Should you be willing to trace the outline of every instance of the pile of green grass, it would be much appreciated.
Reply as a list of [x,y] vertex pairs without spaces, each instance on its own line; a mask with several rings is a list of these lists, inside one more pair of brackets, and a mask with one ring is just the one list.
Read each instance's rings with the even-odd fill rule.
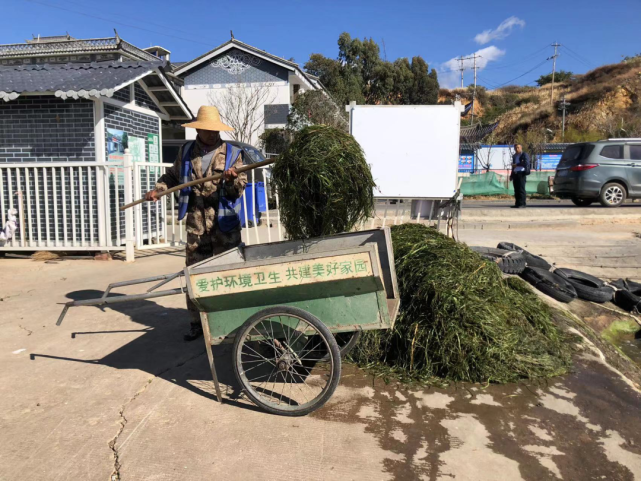
[[373,195],[374,182],[360,146],[351,135],[331,127],[322,125],[316,125],[302,129],[284,153],[280,155],[272,170],[272,179],[278,193],[280,217],[289,237],[293,239],[304,239],[335,234],[349,231],[362,220],[371,217],[374,208]]
[[553,323],[551,310],[518,278],[504,278],[496,264],[485,260],[466,246],[447,237],[430,228],[417,224],[406,224],[392,227],[392,236],[398,285],[401,298],[401,310],[392,330],[366,332],[353,354],[353,358],[361,365],[372,368],[383,375],[391,375],[406,380],[429,381],[436,377],[453,381],[511,383],[523,379],[547,378],[565,373],[570,366],[572,346],[568,336],[557,329]]

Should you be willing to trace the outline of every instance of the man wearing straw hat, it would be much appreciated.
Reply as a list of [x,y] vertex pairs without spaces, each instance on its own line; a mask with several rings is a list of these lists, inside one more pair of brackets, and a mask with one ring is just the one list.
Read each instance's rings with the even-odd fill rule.
[[[207,182],[180,190],[179,207],[179,221],[187,214],[186,227],[187,233],[186,256],[187,267],[237,246],[241,243],[240,202],[246,183],[246,173],[236,173],[236,168],[242,166],[242,160],[239,149],[223,141],[220,136],[220,131],[230,131],[234,129],[221,122],[218,110],[215,106],[201,106],[196,120],[182,126],[196,129],[198,134],[196,140],[188,142],[182,146],[174,163],[158,180],[154,189],[145,195],[145,201],[158,201],[158,194],[178,185],[218,173],[223,173],[223,179],[219,182]],[[187,304],[191,317],[191,330],[183,337],[187,341],[195,340],[202,335],[202,327],[198,311],[187,295]]]

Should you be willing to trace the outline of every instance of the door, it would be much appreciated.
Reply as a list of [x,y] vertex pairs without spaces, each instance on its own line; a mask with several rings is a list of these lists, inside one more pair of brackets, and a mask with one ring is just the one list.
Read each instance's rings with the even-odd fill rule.
[[598,179],[602,187],[606,182],[615,181],[624,181],[629,187],[630,181],[628,173],[630,169],[631,162],[625,158],[624,149],[624,144],[606,144],[601,149],[595,161],[599,164],[599,168],[594,170],[599,172],[600,175]]
[[625,147],[629,150],[626,153],[626,159],[629,160],[629,166],[627,170],[629,185],[630,183],[630,194],[632,195],[641,197],[641,143],[637,144],[630,144]]

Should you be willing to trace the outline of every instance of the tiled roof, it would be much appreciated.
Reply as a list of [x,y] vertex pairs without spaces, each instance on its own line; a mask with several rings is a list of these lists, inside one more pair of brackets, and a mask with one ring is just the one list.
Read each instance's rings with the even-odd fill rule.
[[479,123],[469,126],[462,126],[460,129],[460,138],[461,142],[466,143],[472,143],[479,142],[497,128],[499,123],[495,122],[495,123],[484,126]]
[[70,96],[75,98],[92,96],[97,97],[102,95],[110,97],[113,93],[114,88],[138,78],[155,69],[164,66],[164,62],[160,61],[153,62],[96,62],[88,64],[40,65],[28,65],[22,66],[0,67],[0,97],[8,101],[22,93],[47,92],[53,92],[58,96],[64,98]]
[[142,60],[147,60],[152,61],[158,59],[155,56],[124,41],[116,36],[112,38],[86,39],[78,39],[29,43],[0,45],[0,59],[5,58],[17,58],[34,56],[53,55],[62,55],[99,52],[122,50]]
[[199,64],[201,60],[207,57],[213,53],[231,44],[245,50],[283,64],[296,71],[311,84],[315,87],[322,86],[319,88],[324,88],[317,79],[315,80],[311,79],[309,74],[302,70],[300,66],[296,63],[277,56],[235,39],[231,39],[226,42],[213,49],[190,61],[186,62],[182,62],[180,66],[174,66],[174,72],[180,71],[179,75],[182,75],[185,71],[189,70]]

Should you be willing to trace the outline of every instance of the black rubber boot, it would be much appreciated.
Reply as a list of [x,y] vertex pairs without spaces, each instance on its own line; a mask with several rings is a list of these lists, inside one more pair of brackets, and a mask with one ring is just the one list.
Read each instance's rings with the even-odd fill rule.
[[203,335],[202,325],[198,324],[191,324],[191,326],[189,332],[184,335],[184,339],[186,342],[190,342],[199,338]]

